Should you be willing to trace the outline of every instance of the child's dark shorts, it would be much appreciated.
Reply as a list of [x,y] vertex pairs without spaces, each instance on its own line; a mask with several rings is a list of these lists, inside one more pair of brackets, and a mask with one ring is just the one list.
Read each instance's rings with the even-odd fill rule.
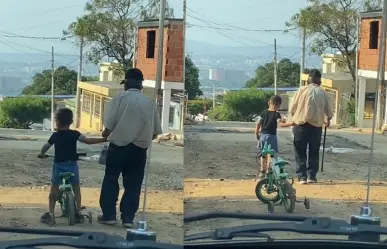
[[66,163],[60,162],[62,163],[54,163],[52,171],[52,178],[51,180],[52,184],[56,185],[60,185],[62,182],[61,178],[58,174],[63,173],[70,172],[74,174],[70,181],[71,184],[80,184],[79,168],[77,162],[64,162]]
[[278,152],[278,142],[277,137],[276,135],[268,134],[261,134],[257,146],[261,152],[263,149],[266,142],[268,147],[270,144],[271,149],[273,149],[277,154]]

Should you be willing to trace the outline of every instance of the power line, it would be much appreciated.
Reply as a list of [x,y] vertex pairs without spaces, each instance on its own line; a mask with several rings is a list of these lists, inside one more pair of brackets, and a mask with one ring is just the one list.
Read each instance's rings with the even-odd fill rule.
[[[288,29],[249,29],[232,25],[221,23],[213,21],[209,21],[216,25],[221,26],[224,28],[237,31],[237,30],[241,31],[260,32],[285,32],[293,30],[297,29],[296,28]],[[190,16],[190,17],[203,22],[207,22],[207,21],[197,17],[194,17]],[[196,15],[201,15],[203,18],[204,16],[197,12],[187,7],[187,9],[194,13],[198,14]],[[206,19],[208,19],[207,17]]]

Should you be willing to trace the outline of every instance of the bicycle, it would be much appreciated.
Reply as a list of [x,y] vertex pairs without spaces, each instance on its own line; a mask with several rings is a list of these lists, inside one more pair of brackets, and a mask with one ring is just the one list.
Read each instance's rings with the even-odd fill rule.
[[[290,163],[275,155],[275,152],[266,142],[261,153],[261,157],[267,157],[268,170],[265,178],[258,181],[255,190],[256,195],[259,200],[264,203],[268,205],[268,211],[273,214],[274,210],[274,204],[281,205],[283,204],[285,209],[288,213],[292,213],[295,208],[295,203],[303,203],[306,209],[310,209],[310,202],[308,198],[306,198],[302,201],[297,201],[296,196],[296,191],[293,187],[294,179],[287,174],[284,170],[285,165],[289,165]],[[270,198],[263,196],[263,192],[266,192],[268,194],[274,194],[274,197]]]
[[[61,217],[67,217],[69,226],[73,226],[75,223],[75,219],[76,213],[78,209],[77,204],[74,197],[74,194],[71,182],[71,178],[75,176],[74,173],[68,172],[58,174],[61,179],[61,183],[59,186],[59,192],[57,198],[57,202],[60,204],[62,213]],[[88,214],[81,214],[86,218],[87,218],[90,224],[92,223],[92,212],[88,212]],[[78,158],[87,155],[87,153],[77,153],[77,161],[82,159]],[[54,157],[50,155],[44,155],[44,157],[39,158],[43,158]],[[85,209],[84,205],[83,207],[80,207],[80,210]]]

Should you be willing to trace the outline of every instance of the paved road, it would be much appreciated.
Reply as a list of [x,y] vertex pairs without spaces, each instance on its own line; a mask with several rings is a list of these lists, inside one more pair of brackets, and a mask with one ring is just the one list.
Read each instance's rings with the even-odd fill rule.
[[[254,130],[255,125],[254,123],[236,122],[206,122],[208,123],[197,125],[188,125],[184,127],[186,133],[193,133],[197,132],[200,133],[211,133],[215,132],[222,133],[241,133],[252,134]],[[331,136],[340,137],[353,143],[359,144],[365,149],[369,149],[371,145],[371,134],[367,133],[357,132],[353,130],[343,129],[328,129],[327,134],[328,138]],[[375,134],[374,145],[375,151],[387,153],[385,147],[387,144],[387,136],[379,134]],[[289,138],[292,136],[291,132],[289,128],[279,128],[280,133]]]

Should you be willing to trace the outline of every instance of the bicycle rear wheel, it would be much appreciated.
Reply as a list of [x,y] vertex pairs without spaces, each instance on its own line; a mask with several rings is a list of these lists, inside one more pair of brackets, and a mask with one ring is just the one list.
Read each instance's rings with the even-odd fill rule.
[[283,189],[282,189],[284,197],[284,205],[285,209],[288,213],[292,213],[293,212],[295,208],[296,198],[295,192],[292,186],[289,182],[286,181],[283,185]]
[[76,206],[74,196],[72,192],[68,191],[64,193],[65,197],[65,207],[68,220],[68,224],[71,226],[75,224]]

